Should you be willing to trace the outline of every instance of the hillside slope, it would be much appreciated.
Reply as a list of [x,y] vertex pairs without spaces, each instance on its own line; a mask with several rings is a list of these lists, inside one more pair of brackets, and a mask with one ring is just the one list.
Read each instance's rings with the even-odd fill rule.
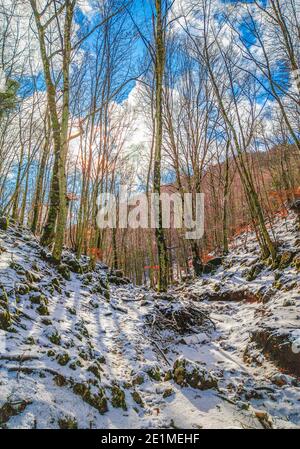
[[0,426],[11,428],[213,428],[300,427],[299,403],[300,399],[299,366],[300,308],[299,241],[295,218],[292,214],[286,220],[278,219],[274,229],[281,241],[280,268],[274,270],[260,262],[254,235],[241,235],[234,243],[230,253],[216,271],[161,295],[131,284],[118,272],[111,272],[104,264],[98,264],[95,271],[89,271],[87,257],[78,262],[72,254],[66,252],[61,267],[53,267],[47,254],[28,230],[12,224],[0,234]]

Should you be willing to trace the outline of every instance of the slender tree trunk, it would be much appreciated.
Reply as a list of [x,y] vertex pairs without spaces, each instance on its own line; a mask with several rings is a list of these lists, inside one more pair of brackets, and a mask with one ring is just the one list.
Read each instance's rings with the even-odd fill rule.
[[[154,161],[154,184],[153,189],[156,194],[160,195],[161,189],[161,164],[162,142],[162,126],[163,122],[162,111],[162,104],[163,82],[165,62],[164,34],[163,30],[162,7],[162,0],[155,0],[156,14],[156,21],[155,44],[156,51],[155,58],[155,77],[156,83],[155,87],[156,91],[155,100],[155,138]],[[158,274],[158,291],[166,291],[168,284],[168,257],[164,233],[162,226],[162,208],[161,203],[159,200],[158,211],[158,225],[155,229],[155,233],[157,246],[159,267]]]

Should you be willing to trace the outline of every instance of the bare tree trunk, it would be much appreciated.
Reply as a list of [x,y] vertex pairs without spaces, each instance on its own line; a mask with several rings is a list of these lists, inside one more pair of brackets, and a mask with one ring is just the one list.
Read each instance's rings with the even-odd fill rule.
[[[156,51],[155,56],[155,77],[156,83],[155,87],[156,91],[155,100],[155,104],[156,108],[155,113],[155,139],[154,162],[154,174],[153,178],[154,186],[154,193],[160,195],[161,189],[161,164],[162,142],[162,127],[163,123],[162,110],[163,79],[164,75],[165,57],[164,38],[162,12],[162,0],[155,0],[156,16],[156,21],[155,44]],[[158,291],[166,291],[168,284],[168,257],[164,233],[162,226],[162,208],[161,203],[159,200],[158,213],[158,225],[155,229],[155,233],[157,246],[159,267],[158,276]]]

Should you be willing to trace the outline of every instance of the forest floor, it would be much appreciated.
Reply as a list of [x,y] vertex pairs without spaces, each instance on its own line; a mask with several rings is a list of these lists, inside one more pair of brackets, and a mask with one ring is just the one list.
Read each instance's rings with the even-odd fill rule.
[[148,289],[132,285],[117,272],[111,272],[104,264],[98,264],[95,271],[88,272],[88,260],[83,257],[79,264],[71,253],[65,253],[63,263],[59,268],[52,265],[34,237],[27,229],[11,224],[7,230],[0,230],[0,428],[234,428],[300,428],[300,310],[299,235],[294,214],[275,220],[274,232],[280,244],[279,267],[275,269],[260,261],[255,236],[251,233],[239,235],[232,243],[230,253],[213,272],[175,287],[166,294],[159,295]]

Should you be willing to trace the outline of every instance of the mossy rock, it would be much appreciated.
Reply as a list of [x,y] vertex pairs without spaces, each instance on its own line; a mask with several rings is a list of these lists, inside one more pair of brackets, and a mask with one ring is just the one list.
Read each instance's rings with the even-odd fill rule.
[[286,284],[285,285],[283,289],[283,290],[287,292],[292,290],[296,288],[297,288],[298,284],[296,281],[291,281],[293,282],[290,282]]
[[274,280],[277,281],[282,277],[282,273],[278,271],[274,273]]
[[248,272],[246,278],[246,280],[250,282],[251,281],[255,280],[265,267],[265,265],[263,264],[255,264]]
[[97,359],[97,361],[101,364],[106,364],[106,360],[104,356],[99,356]]
[[173,372],[173,378],[176,383],[181,386],[187,385],[186,384],[186,374],[185,365],[184,361],[176,361],[174,365]]
[[163,393],[163,398],[167,398],[173,395],[174,394],[174,390],[171,388],[167,388]]
[[130,281],[129,279],[125,277],[123,278],[115,276],[110,274],[109,276],[108,274],[108,281],[113,284],[118,285],[125,285],[130,283]]
[[101,371],[103,371],[99,364],[96,362],[95,362],[88,367],[88,371],[94,374],[94,375],[97,379],[101,380]]
[[38,306],[36,310],[39,315],[44,316],[49,316],[49,312],[48,307],[44,304],[40,304],[42,305]]
[[144,377],[141,375],[136,375],[132,380],[132,385],[140,385],[144,383],[145,381]]
[[215,284],[213,288],[214,291],[216,292],[220,291],[220,287],[221,289],[220,284]]
[[75,273],[79,274],[83,274],[83,269],[79,261],[75,258],[64,258],[63,260],[65,265],[67,265],[70,270]]
[[16,289],[16,293],[19,295],[25,295],[29,293],[30,291],[30,287],[26,284],[19,284]]
[[60,429],[78,429],[78,425],[76,420],[74,417],[70,417],[66,416],[67,417],[60,418],[58,421],[58,425]]
[[32,304],[40,305],[42,304],[46,305],[48,304],[48,300],[47,300],[46,296],[39,292],[32,292],[34,293],[30,294],[29,299],[30,300]]
[[4,231],[8,231],[7,230],[9,226],[9,219],[7,217],[3,216],[1,216],[0,219],[0,230]]
[[66,379],[63,375],[58,374],[54,376],[53,380],[56,385],[60,387],[62,387],[66,385],[68,384],[66,383],[68,383]]
[[103,286],[102,283],[98,282],[100,283],[94,287],[94,292],[97,293],[101,294],[103,296],[108,300],[110,300],[110,293],[109,289]]
[[123,390],[117,385],[113,385],[111,389],[112,395],[111,404],[112,402],[113,407],[118,408],[122,408],[123,410],[127,410],[127,407],[125,399],[125,394]]
[[295,267],[297,272],[300,273],[300,256],[299,256],[295,258],[292,265]]
[[133,391],[131,394],[133,399],[136,403],[142,407],[144,406],[144,403],[140,395],[137,391]]
[[68,365],[66,364],[70,361],[70,357],[68,353],[64,352],[65,353],[58,354],[56,358],[57,362],[62,366]]
[[36,343],[35,339],[31,336],[30,336],[25,339],[25,343],[31,345],[35,345]]
[[38,293],[41,293],[41,290],[39,286],[35,283],[33,283],[27,282],[27,286],[28,285],[30,291]]
[[53,287],[58,288],[60,288],[61,284],[60,280],[56,277],[51,280],[51,285],[52,283]]
[[40,282],[41,280],[41,276],[37,273],[33,272],[35,271],[26,270],[25,275],[28,280],[28,281],[33,282]]
[[61,263],[57,268],[58,271],[64,279],[69,280],[71,279],[70,270],[68,266],[66,264],[62,263]]
[[17,274],[21,275],[25,275],[26,272],[22,265],[19,264],[13,260],[12,260],[9,265],[9,267],[15,271],[16,271]]
[[[217,270],[222,264],[223,262],[223,258],[221,257],[216,257],[208,261],[208,263],[202,266],[202,271],[204,274],[208,274],[213,272]],[[201,270],[201,267],[200,268]]]
[[151,379],[157,381],[161,381],[161,373],[159,368],[157,367],[156,367],[148,370],[147,373]]
[[75,307],[67,307],[68,312],[72,315],[77,315],[77,313]]
[[69,368],[73,370],[75,370],[79,367],[83,367],[83,366],[82,362],[78,359],[73,362],[69,364]]
[[105,396],[104,388],[100,388],[96,394],[91,393],[90,389],[88,385],[84,383],[76,383],[73,387],[73,392],[77,395],[81,396],[84,401],[90,405],[98,410],[101,414],[105,413],[108,409],[107,404],[107,400]]
[[79,357],[83,358],[82,359],[86,361],[91,360],[91,356],[90,353],[85,350],[81,350],[79,353]]
[[2,308],[0,308],[0,329],[6,331],[8,330],[11,325],[11,317],[9,311]]
[[47,352],[47,356],[50,357],[54,357],[56,355],[55,351],[52,350],[48,350]]
[[44,318],[40,321],[46,326],[48,326],[52,325],[52,321],[50,319]]
[[55,344],[56,345],[60,345],[61,343],[61,337],[59,333],[57,332],[59,331],[55,331],[47,337],[49,338],[49,339],[51,343]]
[[4,303],[8,304],[8,297],[7,293],[4,288],[5,287],[0,287],[0,301],[4,302]]
[[98,279],[98,283],[101,287],[105,289],[109,289],[109,284],[107,276],[106,278],[104,278],[100,276]]
[[84,337],[89,338],[89,334],[88,330],[85,325],[83,320],[81,320],[75,324],[75,328],[79,333],[81,335]]
[[85,285],[90,285],[93,281],[93,277],[92,273],[89,273],[85,275],[83,281],[81,282]]
[[164,381],[167,381],[165,382],[172,380],[172,372],[173,371],[169,370],[165,373],[164,377]]
[[174,363],[173,370],[173,378],[176,383],[181,386],[190,386],[193,388],[203,390],[214,388],[218,388],[218,382],[215,376],[211,373],[202,368],[193,362],[189,361],[185,359],[179,359]]
[[5,404],[0,407],[0,425],[2,425],[9,421],[10,417],[16,416],[22,413],[29,404],[31,404],[31,401],[28,401],[22,400],[16,403],[10,402],[3,403]]
[[295,256],[295,253],[291,251],[286,251],[282,253],[280,257],[279,267],[280,269],[284,269],[288,267],[292,262]]
[[40,271],[40,267],[38,263],[37,262],[33,262],[31,265],[32,269],[37,272],[38,272]]
[[277,281],[275,281],[273,285],[274,285],[274,288],[278,289],[276,290],[281,290],[283,286],[282,282],[279,280]]

